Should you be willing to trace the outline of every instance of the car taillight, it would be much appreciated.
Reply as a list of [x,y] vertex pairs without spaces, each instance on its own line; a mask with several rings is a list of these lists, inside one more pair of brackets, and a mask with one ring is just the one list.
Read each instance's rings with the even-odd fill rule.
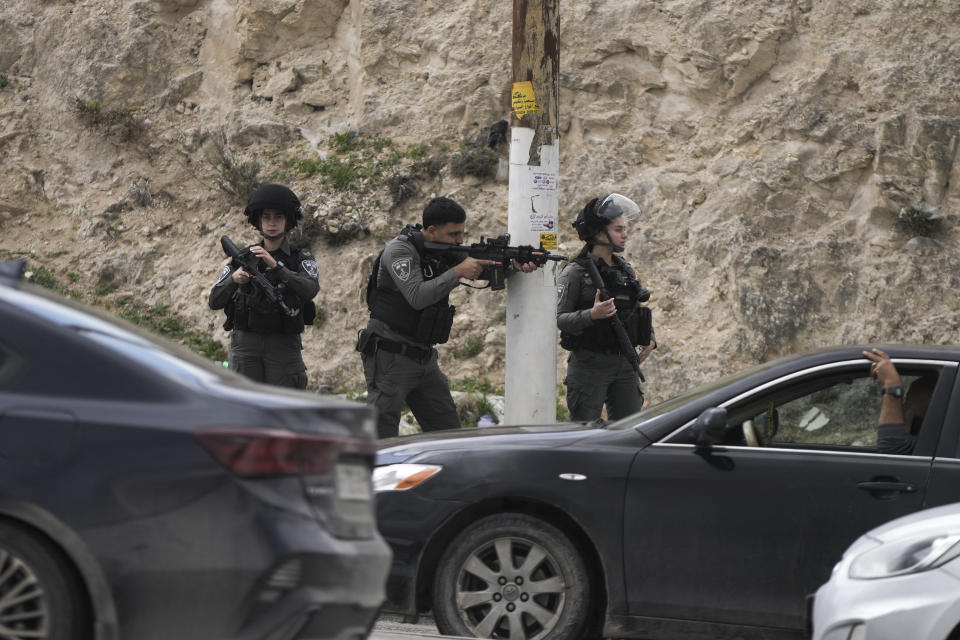
[[205,429],[196,431],[196,436],[202,446],[217,460],[235,474],[242,477],[253,477],[325,473],[331,472],[341,453],[367,455],[373,455],[378,447],[376,442],[349,438],[300,433],[276,430],[242,429]]

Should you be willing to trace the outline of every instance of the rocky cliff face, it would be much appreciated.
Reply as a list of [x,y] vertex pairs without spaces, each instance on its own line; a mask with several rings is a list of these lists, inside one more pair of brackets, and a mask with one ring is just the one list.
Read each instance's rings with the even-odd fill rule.
[[[304,336],[312,387],[363,388],[353,337],[365,321],[362,288],[377,250],[435,194],[453,197],[468,207],[471,241],[506,230],[507,184],[501,177],[477,177],[454,167],[462,144],[482,137],[483,128],[509,117],[511,3],[416,0],[6,0],[0,9],[0,256],[30,255],[33,267],[46,267],[76,296],[117,306],[120,295],[174,310],[193,330],[226,343],[219,315],[206,309],[206,295],[221,266],[218,236],[255,241],[229,188],[252,176],[289,182],[307,204],[303,236],[324,266],[319,303],[327,321]],[[561,217],[569,218],[598,191],[619,191],[639,201],[645,217],[633,227],[627,254],[650,290],[660,346],[646,366],[650,399],[662,399],[702,380],[791,351],[835,343],[893,341],[956,342],[957,327],[960,91],[960,4],[938,0],[561,0]],[[502,383],[505,302],[494,293],[457,290],[457,338],[443,349],[442,364],[452,378],[483,375]],[[572,254],[580,245],[564,223],[560,242]]]

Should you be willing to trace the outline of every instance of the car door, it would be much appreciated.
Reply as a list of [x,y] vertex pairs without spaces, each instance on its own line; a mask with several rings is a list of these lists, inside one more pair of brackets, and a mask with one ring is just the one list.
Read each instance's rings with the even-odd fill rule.
[[[924,418],[919,440],[911,455],[885,455],[876,452],[876,427],[880,398],[876,382],[869,377],[867,360],[853,360],[815,367],[775,379],[722,403],[727,410],[727,439],[719,446],[696,448],[689,424],[639,453],[629,475],[624,508],[624,558],[629,614],[637,616],[789,628],[803,628],[805,597],[824,582],[845,548],[859,535],[878,524],[921,508],[950,387],[953,383],[955,364],[940,361],[896,360],[906,383],[923,374],[938,375],[938,382]],[[751,433],[760,440],[752,447]]]

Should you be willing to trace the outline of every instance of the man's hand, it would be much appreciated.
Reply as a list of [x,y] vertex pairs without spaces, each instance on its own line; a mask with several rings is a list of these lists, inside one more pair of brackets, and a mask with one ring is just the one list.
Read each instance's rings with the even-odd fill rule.
[[452,268],[459,278],[464,278],[474,280],[480,276],[485,267],[496,264],[496,262],[491,260],[484,260],[467,257]]
[[871,376],[876,377],[883,388],[887,387],[900,386],[901,382],[900,376],[889,355],[877,348],[874,348],[869,351],[862,352],[863,356],[874,363],[870,370]]
[[518,271],[525,273],[529,273],[534,271],[542,267],[544,265],[538,265],[533,262],[527,262],[521,263],[514,259],[512,262],[513,268]]
[[608,299],[604,301],[600,301],[600,293],[598,289],[595,294],[594,306],[590,310],[590,315],[591,319],[596,320],[610,317],[616,314],[615,302],[613,298]]

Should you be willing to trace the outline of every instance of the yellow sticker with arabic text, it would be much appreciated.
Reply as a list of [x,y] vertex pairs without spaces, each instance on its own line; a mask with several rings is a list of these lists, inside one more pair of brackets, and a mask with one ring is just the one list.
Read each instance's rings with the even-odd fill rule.
[[512,108],[517,118],[521,119],[528,114],[540,114],[540,109],[537,103],[532,83],[531,81],[513,82],[511,95],[512,97]]
[[549,251],[553,251],[557,250],[558,246],[557,241],[557,233],[540,233],[539,235],[542,248]]

